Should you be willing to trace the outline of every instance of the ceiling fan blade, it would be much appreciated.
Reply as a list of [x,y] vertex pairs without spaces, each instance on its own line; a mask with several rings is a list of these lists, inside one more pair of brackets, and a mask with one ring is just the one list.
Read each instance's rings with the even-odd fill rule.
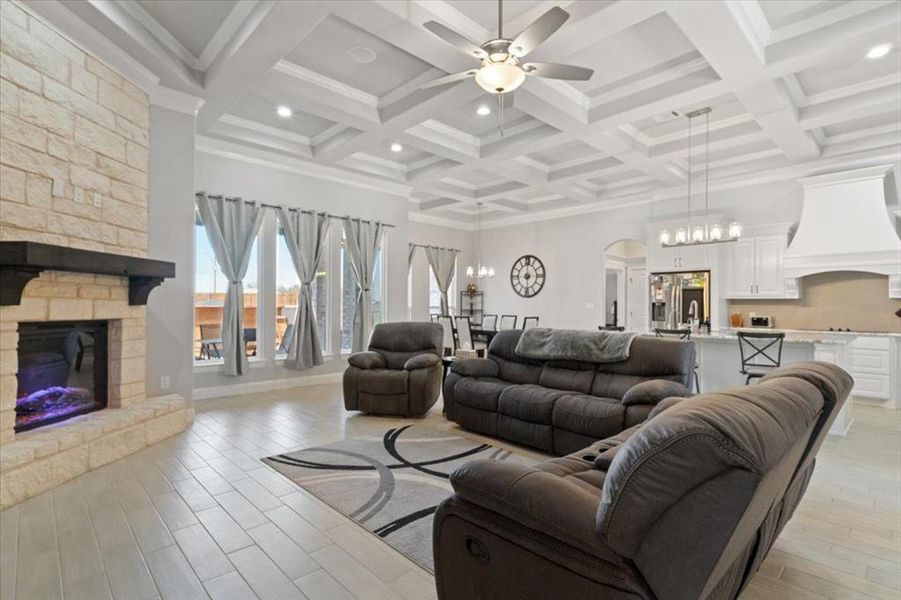
[[537,19],[518,35],[510,45],[510,53],[517,57],[522,57],[533,51],[538,46],[556,32],[569,18],[569,13],[558,7],[554,7]]
[[477,45],[451,29],[435,21],[429,21],[423,24],[423,27],[446,42],[469,55],[480,59],[487,56],[487,52]]
[[463,80],[473,76],[476,74],[476,70],[474,69],[445,76],[425,82],[419,85],[420,90],[448,84]]
[[526,74],[546,78],[566,80],[586,81],[592,77],[593,73],[592,69],[570,65],[559,64],[555,63],[534,62],[530,62],[522,65],[523,70]]

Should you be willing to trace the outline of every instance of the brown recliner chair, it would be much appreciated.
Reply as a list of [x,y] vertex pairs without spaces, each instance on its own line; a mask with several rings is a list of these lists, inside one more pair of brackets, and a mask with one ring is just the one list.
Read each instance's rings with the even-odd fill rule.
[[369,350],[353,354],[348,359],[349,365],[344,373],[343,381],[345,408],[375,414],[415,416],[424,415],[436,402],[440,392],[443,370],[441,358],[443,329],[439,324],[426,322],[396,322],[379,324],[375,327],[370,338]]
[[490,599],[585,599],[723,600],[736,598],[757,569],[804,494],[815,464],[815,455],[854,382],[840,367],[825,363],[799,363],[771,372],[756,385],[662,403],[647,422],[567,457],[554,459],[532,468],[501,461],[481,460],[462,465],[450,476],[456,494],[438,507],[434,522],[434,553],[438,597],[445,600]]

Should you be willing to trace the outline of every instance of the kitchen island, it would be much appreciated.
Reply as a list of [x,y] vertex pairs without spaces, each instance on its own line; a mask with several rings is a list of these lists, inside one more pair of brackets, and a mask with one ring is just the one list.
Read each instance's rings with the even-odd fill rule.
[[[710,392],[745,385],[745,376],[741,374],[741,358],[738,339],[735,330],[726,329],[703,333],[692,334],[691,339],[695,344],[697,352],[698,374],[702,392]],[[781,364],[786,365],[799,362],[815,361],[823,361],[835,364],[850,372],[852,363],[852,344],[855,337],[849,334],[833,335],[826,333],[804,332],[785,332]],[[852,419],[852,405],[849,398],[839,413],[829,432],[832,435],[844,435],[850,426]],[[749,369],[753,371],[764,371],[767,369]]]

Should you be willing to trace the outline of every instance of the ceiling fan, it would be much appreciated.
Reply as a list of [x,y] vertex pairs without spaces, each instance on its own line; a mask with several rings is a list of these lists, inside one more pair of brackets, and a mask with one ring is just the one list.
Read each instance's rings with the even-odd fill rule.
[[428,21],[422,25],[444,41],[469,55],[482,60],[477,68],[441,77],[424,83],[419,88],[428,88],[447,84],[473,77],[480,86],[490,93],[501,95],[511,92],[521,85],[527,75],[555,79],[583,81],[590,79],[594,70],[577,66],[540,62],[525,62],[521,60],[557,31],[569,17],[569,13],[558,7],[551,8],[512,40],[503,37],[503,0],[498,0],[498,37],[479,46],[447,27],[435,21]]

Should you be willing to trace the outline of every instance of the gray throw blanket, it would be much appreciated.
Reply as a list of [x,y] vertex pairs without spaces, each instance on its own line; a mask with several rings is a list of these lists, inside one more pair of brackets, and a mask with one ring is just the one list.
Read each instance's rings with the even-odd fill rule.
[[574,360],[599,363],[619,362],[628,359],[630,346],[638,332],[598,331],[542,328],[536,327],[524,331],[517,344],[515,351],[517,355],[527,358],[543,360]]

